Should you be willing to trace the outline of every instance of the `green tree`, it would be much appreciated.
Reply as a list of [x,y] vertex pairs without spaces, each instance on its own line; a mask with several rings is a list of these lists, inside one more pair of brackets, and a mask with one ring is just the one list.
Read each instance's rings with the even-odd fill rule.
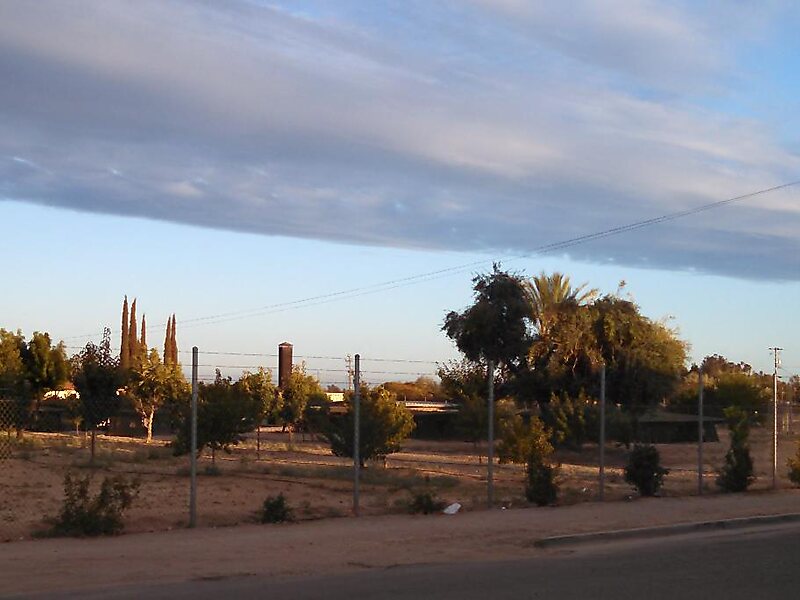
[[552,432],[552,439],[555,445],[560,447],[564,446],[576,451],[580,451],[583,445],[588,438],[593,402],[587,395],[582,392],[575,397],[565,393],[552,395],[548,404],[543,410],[544,420]]
[[500,369],[506,368],[513,372],[518,370],[524,365],[530,342],[531,307],[526,294],[522,280],[519,276],[500,270],[499,265],[495,264],[492,273],[478,275],[473,279],[474,303],[462,312],[451,311],[446,316],[442,329],[469,361],[482,364],[492,360]]
[[532,417],[528,423],[518,414],[507,420],[501,428],[500,442],[498,446],[498,458],[501,463],[518,463],[525,464],[534,459],[537,463],[548,459],[553,454],[553,447],[550,441],[551,434],[546,428],[542,420],[537,417]]
[[[381,386],[370,389],[362,385],[360,407],[360,436],[359,452],[361,467],[367,460],[384,459],[387,455],[398,451],[402,442],[410,435],[414,428],[413,418],[409,410],[402,404],[397,402],[396,396]],[[323,434],[330,444],[333,455],[353,457],[354,428],[353,395],[349,394],[346,400],[347,412],[340,419],[332,419]]]
[[110,344],[110,330],[106,328],[100,346],[89,341],[74,362],[73,382],[80,398],[81,415],[86,427],[91,430],[91,457],[94,461],[97,428],[117,413],[119,409],[120,400],[118,392],[125,380],[125,375],[120,366],[118,358],[112,355]]
[[725,463],[718,473],[717,484],[724,492],[738,492],[745,491],[755,479],[749,445],[750,415],[744,410],[737,406],[730,406],[723,411],[727,421],[730,434],[730,446],[725,458]]
[[598,294],[597,289],[585,289],[588,284],[584,283],[573,289],[569,276],[556,272],[548,275],[541,271],[539,275],[524,281],[524,287],[530,303],[532,317],[537,336],[542,339],[548,338],[555,324],[564,312],[591,302]]
[[301,423],[306,405],[312,397],[325,396],[317,378],[307,373],[305,369],[305,363],[293,366],[292,372],[286,385],[281,394],[281,404],[279,410],[279,416],[283,423],[284,432],[288,426],[291,430],[295,428]]
[[129,396],[146,430],[146,444],[152,440],[153,424],[156,412],[163,406],[167,404],[184,404],[190,392],[189,385],[180,369],[175,366],[163,364],[156,350],[152,349],[149,353],[146,360],[132,372],[128,387]]
[[[17,436],[21,438],[25,429],[29,427],[34,413],[46,392],[56,389],[67,381],[69,373],[69,366],[63,342],[54,346],[48,333],[34,332],[30,340],[26,343],[21,333],[11,334],[6,331],[3,335],[4,357],[0,359],[7,363],[6,367],[0,366],[0,370],[5,371],[5,375],[0,374],[0,378],[6,380],[5,386],[9,388],[9,395],[13,400],[13,420]],[[16,353],[12,348],[13,343],[17,346]]]
[[260,409],[257,419],[256,432],[256,442],[257,458],[260,458],[261,444],[261,427],[265,420],[275,421],[279,415],[280,407],[280,397],[275,386],[272,381],[271,371],[260,366],[256,372],[244,371],[236,384],[240,392],[250,397]]
[[[245,434],[252,431],[256,428],[263,410],[262,402],[233,383],[230,377],[224,379],[218,370],[215,381],[209,384],[200,383],[198,391],[197,444],[198,454],[207,446],[212,452],[212,463],[215,464],[216,453],[221,450],[229,454],[231,446],[237,445],[245,440]],[[183,421],[172,444],[176,456],[190,452],[190,431],[191,419],[187,409],[183,416]]]
[[130,362],[129,321],[129,311],[127,295],[124,298],[122,311],[121,328],[120,362],[120,366],[123,371],[127,371],[130,367]]

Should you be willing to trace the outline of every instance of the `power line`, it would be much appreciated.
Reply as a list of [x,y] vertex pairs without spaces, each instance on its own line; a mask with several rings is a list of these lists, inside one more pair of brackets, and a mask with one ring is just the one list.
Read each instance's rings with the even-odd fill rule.
[[[342,299],[348,299],[395,289],[458,274],[491,261],[485,259],[369,285],[312,296],[305,298],[266,305],[260,307],[192,318],[183,320],[181,324],[182,329],[205,324],[215,324],[319,305]],[[670,213],[551,243],[543,245],[523,254],[505,256],[492,261],[503,260],[507,262],[531,257],[535,255],[549,253],[593,241],[668,222],[726,206],[744,200],[799,185],[800,179],[730,198],[704,204],[694,208]],[[148,330],[161,329],[165,323],[148,326]]]

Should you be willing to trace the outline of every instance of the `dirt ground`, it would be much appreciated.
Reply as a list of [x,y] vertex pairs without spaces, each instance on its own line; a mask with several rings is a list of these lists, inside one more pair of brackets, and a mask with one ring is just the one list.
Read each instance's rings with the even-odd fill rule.
[[188,529],[95,539],[43,539],[0,545],[0,596],[10,595],[108,589],[112,587],[261,575],[273,578],[300,577],[396,567],[402,565],[521,559],[566,551],[537,549],[533,542],[546,536],[593,531],[644,527],[740,517],[800,512],[800,489],[773,492],[638,499],[627,502],[586,502],[562,507],[480,510],[453,515],[392,515],[307,521],[295,524],[261,525],[248,524],[237,527]]
[[[174,457],[161,439],[148,446],[138,439],[99,437],[95,467],[88,465],[89,453],[82,435],[27,434],[25,443],[15,449],[11,457],[0,461],[0,541],[26,540],[45,527],[44,517],[57,515],[63,496],[63,479],[65,472],[92,473],[96,484],[105,475],[120,474],[140,480],[140,493],[126,517],[126,532],[135,533],[162,531],[185,527],[188,520],[188,457]],[[207,455],[200,459],[198,485],[198,526],[219,527],[253,522],[258,509],[267,496],[283,493],[300,521],[350,516],[352,507],[352,470],[347,461],[332,456],[324,443],[274,430],[261,433],[261,451],[257,453],[254,437],[228,454],[217,454],[215,468]],[[486,459],[479,462],[471,443],[409,440],[403,451],[391,456],[385,464],[370,464],[362,475],[361,507],[363,515],[382,515],[406,512],[412,493],[429,489],[446,502],[460,502],[466,512],[486,509]],[[558,452],[556,458],[561,464],[559,505],[572,505],[596,500],[598,447],[588,444],[582,452]],[[672,470],[665,480],[662,496],[678,497],[696,494],[697,444],[659,444],[663,464]],[[497,505],[509,508],[527,506],[523,496],[524,474],[521,466],[499,465],[495,470]],[[623,479],[622,470],[627,454],[625,447],[607,446],[607,500],[629,499],[633,493]],[[769,432],[760,428],[753,430],[751,441],[758,479],[752,489],[765,489],[771,486],[771,470]],[[721,429],[721,442],[704,444],[707,493],[715,493],[714,470],[722,464],[728,435]],[[779,451],[780,487],[789,487],[784,463],[795,450],[794,436],[782,436]]]

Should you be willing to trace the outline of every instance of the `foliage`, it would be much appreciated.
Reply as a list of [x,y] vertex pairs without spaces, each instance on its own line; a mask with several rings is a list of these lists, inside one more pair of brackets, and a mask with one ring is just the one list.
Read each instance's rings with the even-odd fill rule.
[[558,493],[558,486],[555,480],[556,472],[555,467],[542,461],[530,460],[527,465],[526,473],[527,479],[525,494],[527,500],[539,506],[545,506],[554,504],[556,502]]
[[445,502],[437,499],[435,492],[426,490],[420,492],[412,493],[408,508],[411,514],[428,514],[440,512],[445,508],[446,504]]
[[[408,409],[402,404],[398,403],[395,396],[383,387],[379,386],[371,389],[362,385],[360,404],[360,442],[359,453],[362,467],[366,460],[385,458],[389,454],[399,451],[401,442],[410,435],[414,427],[413,417]],[[349,395],[346,400],[347,412],[340,418],[330,420],[323,434],[330,444],[333,455],[353,457],[354,414],[353,409],[353,396]]]
[[190,393],[189,385],[178,365],[166,365],[162,363],[157,351],[153,348],[149,353],[146,360],[134,368],[131,374],[128,387],[129,396],[147,431],[147,443],[151,442],[153,422],[156,411],[165,405],[185,405]]
[[789,472],[788,474],[790,481],[799,486],[800,486],[800,441],[798,441],[796,453],[795,453],[794,457],[790,457],[787,463],[788,468],[789,466]]
[[[263,407],[258,399],[242,392],[241,388],[233,384],[231,378],[222,378],[218,370],[214,383],[208,384],[200,383],[198,391],[197,447],[198,454],[207,446],[212,452],[213,462],[219,449],[229,453],[231,446],[237,445],[244,440],[244,434],[256,428]],[[176,455],[189,453],[191,417],[188,408],[183,415],[183,421],[172,444]]]
[[65,496],[61,510],[56,518],[51,520],[51,527],[45,534],[51,536],[94,536],[119,534],[124,529],[123,514],[131,505],[137,496],[139,489],[139,480],[128,481],[121,475],[104,478],[99,491],[93,498],[90,494],[91,476],[81,477],[66,473],[64,481],[64,490]]
[[276,496],[268,496],[264,501],[258,516],[261,523],[277,523],[290,522],[294,520],[293,510],[289,505],[282,492]]
[[272,379],[271,371],[260,366],[256,372],[244,371],[236,384],[239,388],[241,392],[249,396],[260,408],[260,415],[258,421],[259,425],[265,420],[272,422],[276,421],[280,411],[280,398]]
[[554,445],[567,447],[579,451],[588,437],[588,429],[587,420],[592,419],[596,411],[592,411],[592,402],[582,391],[577,397],[572,397],[566,393],[552,395],[549,402],[543,410],[543,415],[546,423],[552,432],[552,438]]
[[86,426],[94,430],[117,413],[120,401],[117,393],[124,381],[124,374],[119,365],[118,359],[112,355],[110,345],[110,330],[106,329],[103,340],[99,346],[89,341],[75,360],[75,369],[73,373],[73,383],[80,397],[80,407],[81,415]]
[[30,424],[33,413],[45,392],[56,389],[67,381],[69,373],[69,367],[63,342],[54,346],[48,333],[34,332],[27,344],[21,332],[13,333],[0,328],[0,396],[13,401],[12,423],[19,437]]
[[382,384],[384,388],[396,395],[399,400],[406,402],[417,402],[430,401],[438,398],[441,394],[439,383],[429,376],[421,376],[412,382],[402,382],[392,381]]
[[306,373],[305,364],[301,363],[293,366],[292,372],[286,385],[282,391],[282,403],[279,409],[279,416],[285,426],[293,427],[301,423],[305,407],[311,398],[325,395],[317,378],[312,375]]
[[748,442],[750,426],[750,418],[747,412],[739,407],[733,406],[723,410],[729,428],[730,436],[730,447],[725,457],[725,462],[719,473],[716,481],[718,486],[725,492],[738,492],[745,491],[754,480],[753,463]]
[[496,366],[516,370],[523,366],[530,342],[530,325],[531,309],[520,277],[500,269],[496,263],[491,274],[481,274],[473,278],[474,300],[473,305],[460,313],[452,311],[447,314],[442,329],[454,342],[467,359],[476,363],[495,362]]
[[550,441],[550,434],[546,429],[542,420],[537,417],[532,417],[529,423],[525,422],[521,416],[517,415],[505,423],[501,431],[501,438],[498,447],[498,458],[501,463],[528,463],[532,460],[537,464],[546,461],[553,452],[553,447]]
[[669,470],[661,466],[659,453],[656,447],[652,445],[644,445],[636,444],[630,453],[628,463],[625,468],[625,481],[635,487],[642,496],[654,496],[662,486],[664,476],[668,474]]

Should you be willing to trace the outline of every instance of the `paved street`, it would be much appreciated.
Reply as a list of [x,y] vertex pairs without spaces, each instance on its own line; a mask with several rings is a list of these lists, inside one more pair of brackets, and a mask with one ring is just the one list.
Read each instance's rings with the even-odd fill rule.
[[800,526],[793,526],[602,545],[547,552],[526,560],[374,569],[336,576],[282,580],[262,577],[242,577],[154,586],[138,586],[44,597],[77,598],[172,598],[218,598],[365,599],[372,598],[405,599],[419,598],[486,599],[556,598],[560,600],[592,598],[597,599],[645,598],[649,600],[723,597],[727,599],[797,598],[800,587]]

